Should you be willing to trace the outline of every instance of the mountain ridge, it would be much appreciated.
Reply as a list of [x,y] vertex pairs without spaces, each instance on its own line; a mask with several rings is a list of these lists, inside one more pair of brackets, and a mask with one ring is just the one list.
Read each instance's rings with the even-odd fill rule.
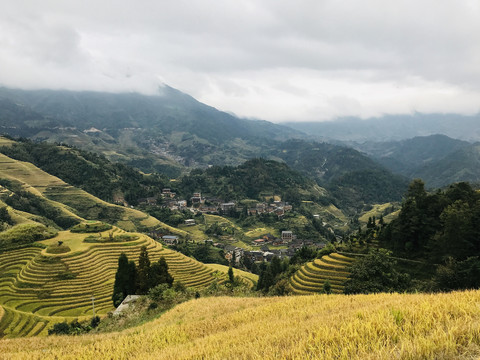
[[[25,136],[34,140],[69,144],[82,149],[102,154],[112,161],[125,163],[148,173],[155,172],[162,173],[171,178],[177,178],[192,168],[206,168],[210,166],[237,166],[252,158],[263,157],[287,163],[289,167],[313,178],[323,187],[336,178],[337,183],[354,168],[358,179],[374,182],[378,177],[391,179],[395,185],[394,200],[399,200],[406,187],[406,181],[402,184],[382,166],[355,150],[336,145],[317,143],[304,139],[305,135],[289,128],[264,121],[240,119],[203,104],[177,90],[166,87],[163,96],[146,96],[138,94],[116,94],[89,92],[67,92],[48,90],[25,91],[0,88],[0,97],[10,110],[0,117],[0,126],[17,136]],[[380,201],[374,192],[363,191],[361,181],[356,181],[360,188],[354,190],[361,208],[364,202]],[[12,128],[5,127],[14,122],[13,116],[17,124]],[[322,163],[326,159],[329,167]],[[361,193],[370,195],[366,198]],[[309,163],[303,160],[309,158]]]
[[283,124],[292,128],[303,132],[317,139],[347,142],[352,141],[356,142],[375,141],[396,141],[403,140],[419,136],[426,136],[436,134],[442,134],[454,138],[467,141],[480,141],[480,113],[473,115],[449,114],[431,114],[416,113],[404,115],[385,115],[380,117],[364,119],[353,117],[338,118],[334,121],[316,122],[284,122]]
[[480,173],[477,169],[480,163],[480,151],[478,143],[471,143],[437,134],[423,137],[417,137],[405,140],[379,143],[367,142],[355,145],[357,149],[372,157],[391,171],[412,179],[419,178],[423,179],[429,188],[439,188],[457,182],[465,181],[475,183],[480,181]]

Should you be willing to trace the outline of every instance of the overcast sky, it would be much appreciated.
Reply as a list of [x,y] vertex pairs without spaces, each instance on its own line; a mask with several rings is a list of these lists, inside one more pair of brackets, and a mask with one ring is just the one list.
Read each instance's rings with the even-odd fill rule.
[[0,0],[0,84],[11,87],[32,88],[61,88],[77,90],[134,91],[153,94],[162,82],[183,91],[208,104],[241,116],[277,121],[321,121],[343,116],[366,117],[413,112],[438,113],[449,112],[472,114],[480,111],[480,1],[476,0],[351,0],[312,1],[252,0],[167,0],[114,0],[71,0]]

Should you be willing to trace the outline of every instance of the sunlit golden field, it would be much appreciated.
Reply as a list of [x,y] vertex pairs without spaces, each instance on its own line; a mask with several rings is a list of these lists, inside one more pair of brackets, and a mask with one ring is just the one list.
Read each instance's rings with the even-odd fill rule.
[[117,333],[67,337],[25,338],[2,340],[0,344],[0,359],[228,359],[271,359],[275,358],[302,359],[462,359],[477,358],[480,354],[480,290],[446,294],[429,295],[421,294],[408,295],[390,294],[350,296],[340,295],[322,295],[276,298],[203,298],[185,303],[169,311],[159,319],[136,328]]

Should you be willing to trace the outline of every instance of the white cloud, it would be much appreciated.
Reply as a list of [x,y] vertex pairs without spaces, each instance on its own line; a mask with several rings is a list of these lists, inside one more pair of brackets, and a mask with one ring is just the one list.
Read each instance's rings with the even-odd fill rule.
[[324,120],[347,115],[366,117],[389,113],[407,113],[415,111],[473,113],[479,111],[480,89],[480,8],[477,1],[446,1],[336,0],[305,0],[297,1],[275,0],[256,1],[252,0],[149,1],[135,2],[131,0],[105,1],[20,0],[3,3],[0,15],[0,83],[9,86],[31,88],[60,88],[153,93],[162,81],[222,110],[232,111],[241,116],[262,118],[273,121],[294,120]]

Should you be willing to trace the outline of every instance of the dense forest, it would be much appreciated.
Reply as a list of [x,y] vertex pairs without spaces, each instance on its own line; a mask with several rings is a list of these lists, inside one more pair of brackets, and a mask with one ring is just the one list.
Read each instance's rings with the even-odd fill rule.
[[374,161],[354,149],[325,143],[312,142],[298,139],[292,139],[277,145],[274,149],[267,151],[266,155],[281,159],[291,168],[314,180],[322,187],[328,190],[336,207],[355,212],[361,209],[365,203],[369,204],[396,201],[400,201],[408,185],[408,180],[401,176],[395,175]]
[[392,250],[394,255],[424,261],[438,267],[435,279],[439,288],[445,290],[464,288],[476,288],[480,286],[480,225],[480,193],[472,188],[470,184],[464,182],[454,184],[443,190],[429,193],[425,190],[424,183],[420,180],[414,180],[410,185],[398,217],[380,231],[378,237],[380,244]]
[[182,178],[179,185],[184,193],[191,193],[199,189],[208,194],[222,198],[231,200],[252,199],[260,199],[262,194],[274,195],[273,194],[281,195],[283,200],[293,203],[297,203],[303,200],[313,200],[321,196],[321,192],[315,188],[315,183],[297,172],[292,170],[285,164],[270,160],[260,159],[252,159],[237,167],[223,166],[225,167],[212,167],[206,170],[193,170],[189,175]]

